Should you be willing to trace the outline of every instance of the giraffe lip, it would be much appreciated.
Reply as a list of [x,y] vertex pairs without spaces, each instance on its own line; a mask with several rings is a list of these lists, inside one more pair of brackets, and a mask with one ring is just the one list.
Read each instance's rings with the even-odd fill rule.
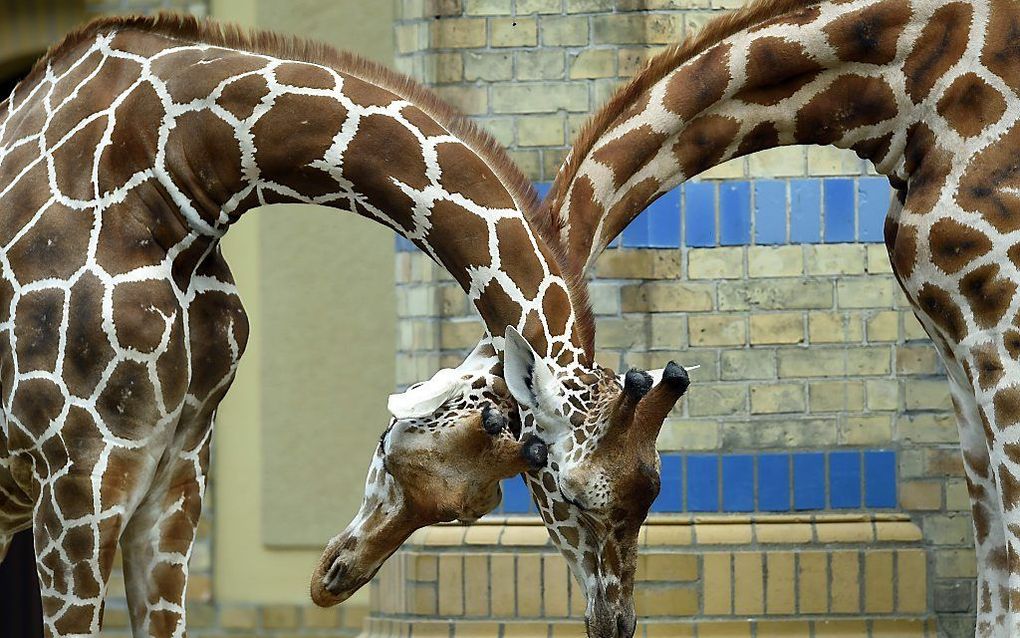
[[338,559],[335,559],[326,573],[323,577],[323,584],[326,591],[335,596],[340,596],[344,591],[344,580],[349,571],[348,565]]

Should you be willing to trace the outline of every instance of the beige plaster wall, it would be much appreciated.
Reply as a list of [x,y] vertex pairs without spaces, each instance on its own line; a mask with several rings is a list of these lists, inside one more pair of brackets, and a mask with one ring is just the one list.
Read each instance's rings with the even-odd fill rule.
[[[350,519],[360,501],[365,472],[378,435],[386,424],[385,398],[394,386],[395,315],[392,231],[352,215],[315,207],[274,206],[247,215],[224,239],[224,248],[251,319],[252,334],[236,380],[217,417],[214,466],[215,594],[219,602],[306,603],[308,578],[320,546]],[[326,41],[387,63],[392,59],[392,14],[390,3],[353,0],[300,0],[284,3],[267,0],[214,0],[210,11],[214,17]]]

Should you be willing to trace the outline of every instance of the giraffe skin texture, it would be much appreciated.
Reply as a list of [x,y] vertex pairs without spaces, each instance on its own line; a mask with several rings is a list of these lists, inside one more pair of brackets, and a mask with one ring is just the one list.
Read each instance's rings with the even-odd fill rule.
[[[962,453],[971,497],[978,565],[977,637],[1020,636],[1020,294],[1020,198],[1017,193],[1020,158],[1020,7],[1006,0],[941,1],[927,0],[760,0],[706,26],[695,38],[666,50],[588,122],[564,163],[545,202],[572,257],[585,261],[586,270],[628,223],[662,193],[726,160],[774,147],[796,144],[834,145],[855,151],[890,180],[896,191],[886,222],[886,242],[895,275],[945,363],[958,419]],[[619,474],[615,459],[599,458],[599,447],[557,468],[560,483],[579,486],[561,516],[591,518],[590,527],[632,529],[634,512],[620,508],[641,497],[611,484]],[[601,554],[634,557],[629,538],[615,549],[599,547]],[[580,543],[578,552],[595,550]]]
[[[103,19],[73,34],[50,52],[0,109],[0,433],[0,557],[12,533],[33,528],[47,637],[96,636],[101,629],[103,602],[117,544],[122,548],[132,627],[135,636],[184,636],[188,562],[204,497],[214,411],[231,383],[248,335],[247,319],[218,241],[243,212],[265,204],[292,202],[320,204],[360,214],[392,227],[446,267],[468,293],[492,335],[460,366],[391,399],[395,415],[376,449],[359,517],[327,547],[310,585],[313,601],[327,606],[348,597],[415,528],[440,520],[473,520],[499,503],[498,480],[548,462],[541,484],[557,491],[556,460],[571,443],[570,421],[618,419],[621,389],[615,374],[592,363],[592,329],[584,290],[559,258],[557,236],[536,225],[537,201],[523,177],[497,145],[419,86],[380,67],[325,47],[176,17]],[[527,408],[516,412],[513,390],[500,377],[500,353],[507,338],[547,376],[539,418]],[[570,544],[569,531],[561,531],[556,541]],[[525,370],[512,385],[526,388]]]

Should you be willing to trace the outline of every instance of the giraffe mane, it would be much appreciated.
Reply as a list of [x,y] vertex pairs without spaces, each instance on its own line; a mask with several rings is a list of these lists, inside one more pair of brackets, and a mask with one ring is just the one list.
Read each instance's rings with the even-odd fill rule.
[[710,21],[694,35],[681,42],[673,44],[647,62],[644,69],[614,93],[604,105],[585,122],[577,136],[567,159],[556,178],[554,184],[543,205],[544,213],[559,230],[565,221],[559,213],[569,185],[577,174],[583,161],[598,140],[627,108],[644,92],[680,65],[728,37],[760,22],[803,8],[817,5],[822,0],[753,0],[750,4],[722,15]]
[[534,186],[495,138],[432,91],[410,77],[358,55],[318,41],[180,14],[163,12],[150,16],[131,15],[98,18],[69,33],[38,60],[21,84],[26,87],[44,72],[48,64],[102,33],[121,30],[135,30],[193,43],[199,43],[326,66],[377,85],[405,99],[421,109],[480,156],[506,187],[533,229],[549,250],[562,271],[574,308],[581,345],[591,359],[594,355],[594,317],[583,273],[583,265],[562,246],[558,227],[550,217],[542,212],[541,201]]

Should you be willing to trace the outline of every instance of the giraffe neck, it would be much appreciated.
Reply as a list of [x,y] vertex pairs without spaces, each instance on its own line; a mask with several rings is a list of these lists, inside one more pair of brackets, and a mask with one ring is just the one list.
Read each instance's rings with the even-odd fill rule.
[[[114,171],[99,184],[122,199],[158,195],[160,206],[146,208],[186,226],[196,235],[216,239],[247,211],[265,204],[288,202],[317,204],[357,213],[390,227],[417,245],[452,274],[478,309],[498,349],[506,326],[514,326],[548,357],[579,361],[587,357],[570,290],[552,249],[526,218],[535,201],[530,187],[496,145],[411,82],[359,59],[338,54],[327,65],[180,39],[134,26],[97,33],[74,48],[64,47],[63,56],[88,61],[81,71],[95,71],[97,80],[121,87],[114,117],[134,119],[138,135],[115,140],[118,156],[145,169]],[[131,189],[130,181],[146,181],[159,183],[155,188]],[[67,67],[67,60],[51,59],[47,68]]]
[[932,0],[863,0],[835,2],[810,3],[707,44],[665,72],[655,73],[655,63],[625,92],[626,106],[615,113],[610,108],[593,118],[593,125],[555,182],[548,205],[562,220],[562,237],[572,254],[586,256],[588,268],[602,251],[653,200],[681,182],[730,159],[774,147],[797,144],[833,145],[854,150],[901,187],[922,162],[931,162],[931,129],[914,125],[935,105],[929,104],[935,82],[947,68],[973,52],[967,50],[968,24],[974,24],[976,9],[968,2],[943,3]]

